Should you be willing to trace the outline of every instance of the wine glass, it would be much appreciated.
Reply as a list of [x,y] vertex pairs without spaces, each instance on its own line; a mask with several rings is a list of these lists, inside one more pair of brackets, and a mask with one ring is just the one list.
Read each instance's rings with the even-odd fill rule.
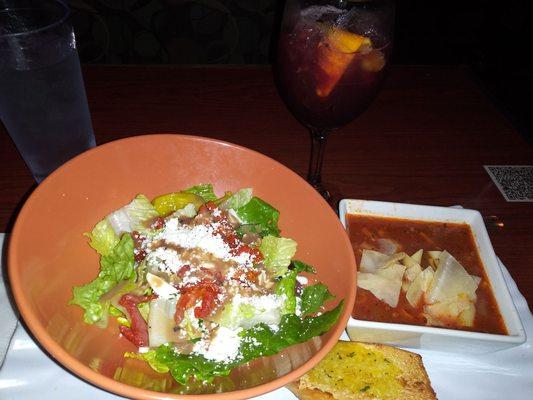
[[328,201],[331,197],[330,192],[322,185],[321,174],[326,142],[330,133],[352,121],[367,108],[377,94],[389,63],[393,36],[394,0],[287,0],[279,38],[275,76],[279,92],[286,105],[297,120],[309,129],[312,143],[307,181]]

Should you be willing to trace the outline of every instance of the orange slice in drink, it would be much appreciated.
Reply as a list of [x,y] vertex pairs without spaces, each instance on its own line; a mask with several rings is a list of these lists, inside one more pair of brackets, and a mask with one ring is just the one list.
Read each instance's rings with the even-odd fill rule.
[[363,45],[370,46],[371,42],[369,38],[337,28],[333,28],[327,37],[328,42],[336,49],[341,52],[346,53],[355,53]]
[[363,47],[371,47],[371,42],[368,38],[337,28],[333,28],[327,34],[325,41],[319,43],[317,51],[318,55],[317,61],[325,76],[319,80],[316,90],[317,95],[321,97],[328,97],[354,58],[357,51]]
[[361,64],[362,69],[366,71],[373,72],[378,72],[383,69],[386,63],[384,54],[379,50],[373,50],[368,53],[364,55]]

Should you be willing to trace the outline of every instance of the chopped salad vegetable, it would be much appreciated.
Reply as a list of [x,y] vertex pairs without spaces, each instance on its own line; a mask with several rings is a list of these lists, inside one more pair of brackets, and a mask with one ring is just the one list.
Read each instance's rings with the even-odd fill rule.
[[323,283],[306,284],[307,278],[298,278],[301,273],[314,274],[313,267],[294,259],[298,244],[290,238],[280,237],[279,212],[260,198],[253,196],[252,189],[242,189],[234,193],[227,192],[219,198],[210,184],[201,184],[187,189],[159,196],[151,201],[139,194],[132,202],[108,215],[87,234],[90,246],[100,254],[100,272],[92,282],[73,288],[73,297],[69,303],[83,307],[85,323],[106,327],[109,317],[117,318],[121,335],[139,348],[139,352],[127,352],[125,357],[144,360],[157,372],[170,374],[182,385],[192,380],[209,381],[218,376],[228,375],[233,368],[256,358],[275,354],[286,347],[325,333],[335,324],[343,308],[342,300],[331,311],[324,311],[323,305],[334,298]]

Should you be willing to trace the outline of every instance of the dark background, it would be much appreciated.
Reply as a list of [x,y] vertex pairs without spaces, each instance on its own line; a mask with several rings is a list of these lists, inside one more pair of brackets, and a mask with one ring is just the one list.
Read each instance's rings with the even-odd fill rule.
[[[72,21],[76,31],[79,51],[82,63],[109,64],[269,64],[272,60],[273,34],[277,31],[283,0],[68,0],[73,11]],[[513,123],[522,135],[533,145],[533,111],[529,108],[533,92],[533,67],[530,54],[533,50],[531,1],[522,0],[498,1],[461,1],[397,0],[395,45],[393,64],[467,65],[471,70],[472,76]]]

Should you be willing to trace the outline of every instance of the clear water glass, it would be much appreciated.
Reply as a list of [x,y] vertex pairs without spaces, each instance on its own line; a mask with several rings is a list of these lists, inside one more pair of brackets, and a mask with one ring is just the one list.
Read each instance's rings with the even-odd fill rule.
[[0,0],[0,118],[37,182],[41,181],[64,162],[95,145],[95,141],[73,30],[68,20],[69,16],[68,6],[60,0],[20,0],[12,1]]

